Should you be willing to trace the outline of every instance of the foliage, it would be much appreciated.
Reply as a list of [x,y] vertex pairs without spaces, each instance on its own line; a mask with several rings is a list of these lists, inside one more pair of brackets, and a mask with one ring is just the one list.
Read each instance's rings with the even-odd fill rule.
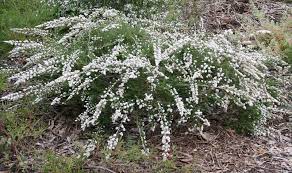
[[15,33],[10,30],[11,28],[24,27],[32,27],[43,22],[47,20],[53,19],[56,15],[56,9],[48,6],[40,2],[40,0],[29,0],[31,1],[23,0],[5,0],[0,2],[0,59],[6,58],[8,52],[12,47],[2,42],[10,39],[21,39],[19,40],[25,39],[25,37]]
[[27,136],[34,137],[32,138],[37,137],[43,132],[45,128],[44,124],[40,121],[40,117],[35,116],[38,112],[39,110],[36,105],[32,105],[31,103],[32,99],[28,97],[24,99],[20,102],[21,103],[16,104],[12,107],[8,105],[2,104],[0,113],[1,113],[0,121],[2,121],[6,126],[7,133],[10,135],[11,139],[16,141],[21,140]]
[[157,164],[155,168],[154,167],[155,172],[161,173],[174,172],[177,168],[175,162],[172,160],[168,160],[161,162],[158,164]]
[[128,148],[128,149],[124,151],[120,151],[118,154],[118,158],[121,160],[129,162],[137,162],[142,161],[148,159],[145,157],[146,156],[141,154],[141,147],[137,145],[133,145]]
[[273,37],[269,45],[269,46],[273,51],[281,53],[283,56],[284,54],[284,60],[290,64],[291,64],[291,55],[289,55],[289,50],[291,50],[292,44],[292,39],[291,41],[292,35],[292,30],[291,32],[292,24],[292,17],[287,17],[280,22],[282,23],[276,24],[272,22],[267,22],[263,24],[265,29],[267,29],[271,31],[273,35]]
[[165,160],[170,150],[170,138],[173,127],[181,126],[196,129],[202,134],[203,127],[210,125],[207,115],[216,112],[239,111],[244,120],[243,129],[253,130],[260,116],[258,112],[263,106],[273,107],[278,101],[267,92],[266,78],[268,70],[264,63],[269,60],[279,61],[276,57],[233,45],[228,39],[229,32],[211,36],[204,33],[195,33],[185,32],[179,27],[183,24],[166,23],[164,18],[155,20],[153,19],[139,18],[134,15],[126,15],[117,10],[102,8],[96,8],[78,16],[62,17],[39,25],[34,28],[14,29],[15,32],[36,37],[39,41],[31,40],[17,41],[13,40],[5,42],[15,46],[10,53],[9,57],[26,57],[26,64],[8,79],[18,87],[17,92],[3,96],[2,100],[14,101],[33,95],[36,103],[53,98],[51,105],[65,104],[73,100],[80,100],[84,107],[84,112],[80,114],[78,119],[83,130],[89,127],[104,126],[114,132],[108,139],[108,151],[113,150],[127,129],[127,125],[131,123],[136,125],[139,130],[144,154],[148,153],[146,135],[148,131],[160,128],[163,156]]
[[292,56],[289,53],[291,49],[292,43],[292,29],[291,31],[292,25],[292,15],[291,17],[292,12],[290,8],[286,7],[288,9],[283,11],[282,17],[277,22],[268,18],[262,10],[254,9],[253,13],[254,13],[255,17],[257,18],[258,24],[254,24],[256,23],[250,21],[246,21],[245,24],[247,25],[246,28],[245,28],[250,35],[249,37],[251,37],[257,41],[257,45],[261,47],[263,49],[269,50],[270,52],[278,55],[279,53],[283,58],[283,60],[287,62],[290,66],[292,61],[291,60]]
[[44,153],[45,161],[45,163],[41,166],[42,172],[47,173],[57,173],[62,172],[71,173],[75,172],[76,173],[81,173],[85,172],[83,169],[84,162],[82,158],[78,158],[71,156],[72,157],[64,156],[60,156],[56,154],[51,151]]
[[7,83],[6,85],[7,78],[6,74],[0,71],[0,94],[5,88],[6,90]]
[[[0,134],[0,160],[1,166],[6,166],[10,168],[12,172],[20,172],[29,169],[26,164],[27,160],[23,155],[23,151],[18,150],[23,149],[30,145],[32,141],[41,136],[45,130],[47,126],[43,121],[42,117],[38,116],[40,109],[38,106],[31,104],[31,100],[28,96],[26,99],[21,100],[21,102],[16,103],[16,102],[12,105],[6,102],[1,102],[0,109],[0,127],[1,125]],[[10,164],[11,159],[15,160],[19,164]],[[44,110],[41,110],[42,114],[46,114]]]
[[234,117],[230,118],[226,123],[226,125],[233,128],[234,130],[235,128],[238,133],[252,134],[256,129],[255,128],[257,127],[255,123],[259,122],[261,118],[261,110],[257,109],[259,108],[255,106],[253,107],[249,107],[245,110],[241,108],[239,108],[239,109]]
[[284,50],[284,52],[286,56],[284,59],[287,63],[291,65],[292,63],[292,45],[288,45],[290,46],[288,48]]

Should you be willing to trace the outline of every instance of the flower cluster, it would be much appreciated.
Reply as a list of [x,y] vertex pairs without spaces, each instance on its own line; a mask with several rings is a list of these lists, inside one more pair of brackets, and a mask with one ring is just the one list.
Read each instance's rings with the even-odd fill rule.
[[278,59],[273,57],[232,44],[227,38],[229,32],[211,36],[201,33],[183,32],[179,25],[175,27],[160,20],[141,19],[130,15],[127,16],[116,10],[101,8],[96,8],[86,13],[71,17],[64,17],[44,23],[31,29],[13,29],[24,34],[35,35],[43,37],[42,42],[24,41],[6,41],[16,47],[11,52],[11,57],[26,57],[27,64],[20,71],[8,78],[20,88],[18,92],[6,95],[1,99],[14,101],[28,95],[35,95],[37,102],[49,96],[55,96],[51,104],[63,104],[77,97],[83,102],[84,110],[78,117],[83,130],[89,127],[102,125],[99,119],[106,118],[115,126],[113,135],[108,139],[108,149],[113,150],[126,130],[129,122],[138,122],[138,126],[144,151],[147,152],[146,140],[148,130],[154,130],[159,126],[162,137],[163,158],[167,158],[170,151],[171,133],[176,125],[189,125],[196,128],[202,133],[204,126],[210,126],[207,116],[210,112],[222,110],[227,111],[230,105],[245,109],[248,107],[261,106],[266,103],[277,103],[276,99],[271,96],[267,90],[265,79],[268,74],[268,69],[265,65],[265,61]]
[[87,0],[40,0],[45,4],[52,6],[57,7],[60,16],[66,16],[74,14],[78,14],[81,12],[88,11],[89,9],[107,6],[105,7],[121,10],[127,13],[129,13],[129,15],[135,14],[145,16],[151,16],[159,11],[165,10],[165,6],[172,4],[173,5],[174,3],[178,4],[181,2],[174,2],[167,0],[129,0],[109,1]]

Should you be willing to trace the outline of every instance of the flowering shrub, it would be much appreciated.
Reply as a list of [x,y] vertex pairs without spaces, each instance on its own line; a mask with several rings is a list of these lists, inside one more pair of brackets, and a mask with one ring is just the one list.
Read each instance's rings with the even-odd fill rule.
[[104,0],[100,1],[92,0],[43,0],[45,3],[58,7],[61,16],[65,16],[74,14],[78,14],[82,11],[84,11],[92,8],[95,7],[95,8],[100,7],[107,7],[119,10],[123,10],[127,12],[131,11],[132,12],[136,12],[140,14],[138,15],[148,15],[158,11],[162,9],[166,4],[171,4],[175,2],[163,0],[128,0],[110,1]]
[[[262,112],[265,116],[268,109],[278,101],[267,92],[267,85],[265,81],[268,69],[265,65],[264,61],[277,60],[275,58],[234,45],[227,40],[229,32],[222,34],[211,36],[201,33],[183,32],[178,25],[174,26],[157,20],[150,20],[133,17],[128,17],[116,10],[111,9],[97,8],[87,13],[71,17],[64,17],[44,23],[34,28],[14,29],[15,32],[34,36],[39,39],[20,41],[6,41],[16,47],[10,53],[10,58],[21,57],[26,57],[26,64],[8,79],[20,88],[17,92],[3,96],[2,100],[14,101],[30,95],[35,96],[37,102],[53,97],[51,104],[65,104],[71,100],[81,99],[85,110],[78,117],[83,131],[88,127],[113,124],[115,133],[108,138],[108,149],[113,150],[126,130],[128,122],[135,122],[140,132],[143,151],[147,153],[146,135],[147,131],[159,128],[162,135],[163,158],[167,158],[170,150],[170,138],[172,130],[175,126],[183,126],[190,129],[196,129],[202,133],[204,126],[209,126],[208,115],[222,110],[226,112],[230,109],[248,111],[244,115],[248,117],[258,116]],[[254,114],[248,110],[257,110]]]

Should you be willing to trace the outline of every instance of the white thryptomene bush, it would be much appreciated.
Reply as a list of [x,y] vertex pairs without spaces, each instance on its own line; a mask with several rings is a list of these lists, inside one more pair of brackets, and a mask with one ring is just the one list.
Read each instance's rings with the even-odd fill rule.
[[79,100],[83,103],[84,111],[78,117],[83,130],[89,127],[111,124],[115,126],[113,135],[108,138],[108,149],[113,150],[126,130],[129,122],[135,122],[139,130],[144,150],[147,154],[147,131],[159,128],[162,135],[162,141],[163,157],[167,158],[170,148],[170,138],[174,126],[183,126],[187,128],[198,129],[201,133],[204,126],[210,126],[207,115],[221,110],[227,112],[231,109],[247,111],[246,117],[257,121],[261,118],[261,113],[265,112],[278,101],[270,95],[267,88],[266,79],[268,69],[265,65],[266,61],[273,61],[277,59],[264,54],[233,45],[227,38],[229,32],[222,34],[211,36],[201,33],[185,31],[177,25],[171,25],[158,20],[150,20],[124,16],[121,12],[111,9],[97,8],[79,16],[65,17],[44,23],[31,29],[13,29],[17,32],[35,36],[33,40],[21,41],[6,41],[16,47],[10,53],[10,58],[26,57],[26,64],[8,79],[20,88],[17,92],[4,95],[1,99],[14,101],[26,96],[36,96],[36,102],[53,97],[51,104],[65,104],[71,100]]
[[165,7],[171,5],[175,5],[179,8],[177,5],[185,1],[183,1],[155,0],[120,0],[116,1],[104,0],[41,0],[43,3],[48,4],[51,6],[57,7],[59,15],[64,16],[78,14],[82,11],[86,11],[90,8],[106,7],[124,11],[126,12],[137,13],[138,15],[147,16],[151,16],[151,15],[163,10],[167,8]]

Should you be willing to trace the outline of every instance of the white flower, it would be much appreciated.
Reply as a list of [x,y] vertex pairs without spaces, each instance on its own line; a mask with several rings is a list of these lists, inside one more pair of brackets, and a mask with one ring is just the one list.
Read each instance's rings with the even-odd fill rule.
[[59,104],[61,100],[61,98],[57,97],[51,102],[51,105]]
[[120,110],[116,110],[114,114],[112,116],[112,122],[115,123],[118,119],[119,118],[123,117]]
[[119,135],[115,134],[111,136],[110,136],[108,140],[108,143],[107,148],[110,150],[116,149],[114,148],[117,146],[118,142],[118,136]]
[[82,148],[84,148],[84,153],[82,154],[86,157],[89,157],[91,154],[96,148],[96,146],[97,142],[94,140],[90,140],[92,139],[88,140],[86,145]]
[[118,11],[113,9],[109,9],[107,10],[103,13],[103,17],[107,18],[110,17],[114,17],[118,15]]

